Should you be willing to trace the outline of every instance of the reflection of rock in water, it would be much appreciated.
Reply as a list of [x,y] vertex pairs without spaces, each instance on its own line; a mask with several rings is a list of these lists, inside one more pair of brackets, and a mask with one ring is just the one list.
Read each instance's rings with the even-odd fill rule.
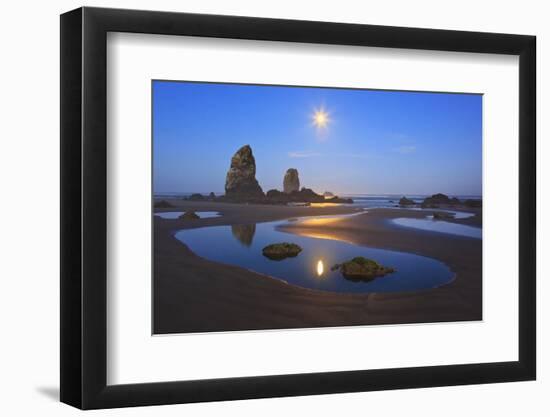
[[246,246],[251,246],[256,229],[256,224],[250,224],[244,225],[232,225],[231,227],[233,236],[241,243]]

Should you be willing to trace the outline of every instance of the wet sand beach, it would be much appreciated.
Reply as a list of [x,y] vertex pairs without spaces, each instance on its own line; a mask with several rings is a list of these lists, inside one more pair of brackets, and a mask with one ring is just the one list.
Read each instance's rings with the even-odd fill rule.
[[[362,210],[348,205],[325,207],[299,207],[196,202],[174,199],[168,201],[176,207],[154,211],[184,211],[188,210],[221,212],[221,216],[194,220],[164,219],[154,216],[154,334],[317,327],[478,320],[482,320],[482,240],[397,226],[390,221],[395,218],[423,218],[430,212],[399,209],[371,209],[355,216],[348,216],[326,224],[290,223],[278,228],[287,233],[347,241],[358,245],[417,254],[439,260],[449,266],[456,278],[450,283],[434,289],[410,292],[346,294],[314,290],[288,284],[280,280],[239,267],[218,263],[201,258],[173,235],[179,230],[201,227],[258,223],[299,217],[358,213]],[[452,219],[447,221],[481,227],[481,215],[478,210],[476,216],[465,219]]]

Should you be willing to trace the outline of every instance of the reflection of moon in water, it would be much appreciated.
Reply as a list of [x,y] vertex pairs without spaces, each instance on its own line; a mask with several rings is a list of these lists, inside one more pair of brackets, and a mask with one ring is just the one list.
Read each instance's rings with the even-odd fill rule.
[[317,263],[317,268],[316,266],[317,274],[318,276],[322,276],[324,272],[324,265],[322,260],[319,260]]

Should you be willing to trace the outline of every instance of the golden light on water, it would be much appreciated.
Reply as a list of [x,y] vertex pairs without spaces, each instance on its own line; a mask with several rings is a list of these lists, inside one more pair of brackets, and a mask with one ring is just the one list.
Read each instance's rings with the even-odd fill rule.
[[[311,202],[310,207],[316,207],[320,208],[329,207],[341,206],[343,204],[339,203],[324,202],[322,203],[312,203]],[[327,198],[334,198],[332,197],[324,197]]]
[[317,268],[316,266],[317,274],[318,276],[322,276],[324,272],[324,265],[322,260],[319,260],[317,263]]
[[326,128],[330,120],[328,112],[327,112],[322,108],[315,110],[312,117],[313,121],[313,124],[319,129],[321,129]]
[[343,220],[343,218],[341,217],[320,217],[318,218],[306,218],[298,221],[299,224],[305,226],[325,226],[331,224],[337,223]]

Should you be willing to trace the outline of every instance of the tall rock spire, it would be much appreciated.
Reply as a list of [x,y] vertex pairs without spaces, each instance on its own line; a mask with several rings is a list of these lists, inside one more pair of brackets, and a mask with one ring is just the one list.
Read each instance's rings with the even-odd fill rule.
[[231,165],[226,177],[225,188],[226,195],[230,197],[237,197],[241,198],[252,197],[256,197],[265,196],[255,177],[256,169],[255,160],[250,145],[245,145],[238,150],[233,156],[231,160]]
[[288,194],[294,191],[299,191],[300,187],[299,175],[297,169],[291,168],[286,171],[283,182],[283,191]]

